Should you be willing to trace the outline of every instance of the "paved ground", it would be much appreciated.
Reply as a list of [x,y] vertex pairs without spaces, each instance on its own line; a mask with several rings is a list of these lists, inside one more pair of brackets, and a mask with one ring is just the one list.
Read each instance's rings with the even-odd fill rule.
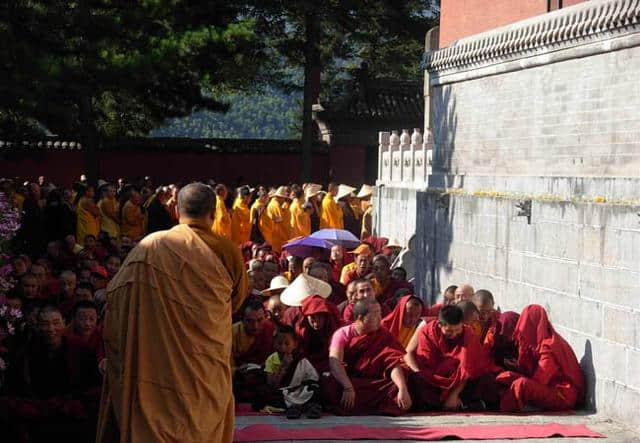
[[[597,414],[580,413],[576,415],[538,415],[516,416],[494,415],[472,415],[458,414],[434,416],[379,417],[375,416],[355,417],[342,417],[328,416],[318,420],[301,419],[297,420],[289,420],[281,416],[244,416],[236,417],[236,428],[242,428],[255,424],[268,424],[291,428],[327,426],[350,424],[366,424],[370,426],[414,426],[418,427],[451,425],[456,426],[467,424],[489,424],[546,423],[553,422],[567,424],[584,424],[594,431],[599,432],[607,437],[603,439],[566,438],[532,439],[522,440],[528,443],[538,442],[543,443],[556,442],[589,442],[594,443],[605,442],[640,442],[640,434],[635,433],[608,419]],[[513,440],[489,440],[493,442],[513,442]],[[369,440],[358,440],[357,443],[366,442],[374,442]],[[257,435],[255,441],[261,441]],[[318,442],[327,440],[316,440]],[[475,442],[480,440],[471,440]]]

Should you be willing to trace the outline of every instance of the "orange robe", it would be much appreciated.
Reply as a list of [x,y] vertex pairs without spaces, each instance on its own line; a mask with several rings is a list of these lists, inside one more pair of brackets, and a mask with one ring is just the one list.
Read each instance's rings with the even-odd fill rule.
[[214,223],[213,222],[212,231],[216,234],[231,239],[231,217],[226,207],[224,200],[220,196],[216,196],[216,207]]
[[339,229],[343,229],[344,227],[342,210],[335,201],[331,193],[327,193],[322,202],[322,208],[320,220],[320,229],[328,228]]
[[127,201],[124,205],[122,211],[121,235],[129,237],[134,240],[141,238],[144,234],[144,216],[139,206],[134,204],[130,201]]
[[234,203],[231,219],[231,238],[233,242],[239,245],[250,240],[251,230],[250,208],[240,199],[236,199]]
[[101,229],[109,234],[110,237],[117,239],[120,237],[120,225],[118,220],[119,204],[116,199],[103,198],[97,203],[101,213]]
[[209,226],[196,222],[188,226],[184,224],[146,236],[130,253],[119,271],[106,289],[106,316],[104,335],[107,364],[98,424],[97,443],[115,442],[119,433],[119,442],[231,442],[233,437],[234,405],[230,364],[232,343],[231,312],[242,304],[247,290],[246,274],[239,250],[231,241],[211,233]]
[[290,207],[290,211],[291,215],[290,219],[291,233],[290,232],[291,238],[309,236],[311,233],[311,222],[309,214],[305,212],[302,206],[302,200],[294,199]]
[[77,210],[77,222],[76,241],[80,244],[84,244],[84,240],[87,235],[92,235],[97,238],[100,228],[100,219],[83,207],[86,197],[82,197],[78,203]]
[[276,198],[272,198],[263,214],[267,219],[262,224],[265,229],[261,226],[261,231],[266,240],[272,247],[275,252],[280,253],[282,249],[282,245],[288,240],[289,224],[289,219],[285,219],[283,210]]

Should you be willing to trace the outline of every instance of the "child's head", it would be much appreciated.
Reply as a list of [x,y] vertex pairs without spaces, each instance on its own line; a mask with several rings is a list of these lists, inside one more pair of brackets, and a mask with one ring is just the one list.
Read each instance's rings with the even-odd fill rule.
[[294,329],[290,326],[285,325],[279,328],[274,339],[274,347],[281,357],[283,355],[288,355],[292,354],[295,350],[297,346],[297,338]]

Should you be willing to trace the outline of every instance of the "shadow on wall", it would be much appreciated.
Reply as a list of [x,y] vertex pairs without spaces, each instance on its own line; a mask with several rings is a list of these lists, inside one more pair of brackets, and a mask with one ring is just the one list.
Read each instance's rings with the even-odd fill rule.
[[445,85],[433,89],[433,120],[431,123],[434,143],[433,160],[433,170],[436,176],[435,179],[441,181],[440,186],[437,182],[432,185],[431,182],[429,187],[446,187],[445,178],[437,175],[456,173],[452,170],[452,160],[455,147],[458,119],[456,109],[456,102],[452,95],[452,85]]
[[585,343],[585,349],[584,354],[580,361],[580,365],[582,369],[585,379],[585,390],[584,409],[586,410],[595,412],[597,410],[596,405],[596,374],[593,362],[592,348],[591,341],[587,339]]
[[452,282],[440,282],[441,269],[451,270],[452,262],[449,256],[453,235],[453,222],[455,214],[455,199],[441,191],[453,186],[451,172],[452,155],[454,151],[457,126],[456,104],[450,85],[433,89],[433,120],[431,124],[433,131],[433,156],[432,173],[429,177],[428,192],[418,192],[416,206],[417,217],[416,224],[417,249],[416,258],[416,277],[417,289],[422,298],[432,304],[440,301],[442,291]]

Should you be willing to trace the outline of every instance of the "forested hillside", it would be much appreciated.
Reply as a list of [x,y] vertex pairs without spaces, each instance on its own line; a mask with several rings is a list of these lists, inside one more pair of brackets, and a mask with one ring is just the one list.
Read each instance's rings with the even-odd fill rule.
[[221,113],[206,111],[201,111],[184,118],[171,119],[166,126],[153,130],[150,135],[154,137],[226,138],[288,139],[300,137],[296,134],[295,123],[300,120],[301,108],[300,100],[301,94],[296,93],[286,94],[270,88],[266,92],[259,94],[229,94],[222,99],[230,104],[229,112]]

